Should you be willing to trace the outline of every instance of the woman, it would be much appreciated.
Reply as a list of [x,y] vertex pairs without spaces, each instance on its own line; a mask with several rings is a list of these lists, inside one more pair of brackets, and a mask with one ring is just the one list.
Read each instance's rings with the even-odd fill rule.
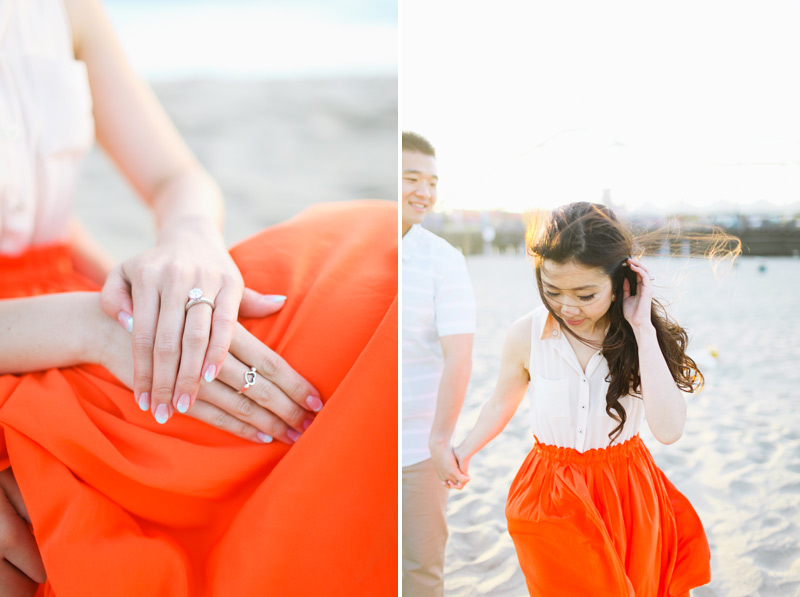
[[[2,117],[13,124],[2,160],[0,232],[1,322],[0,419],[6,444],[0,453],[7,468],[0,479],[13,511],[0,507],[5,533],[0,533],[3,560],[0,571],[3,594],[31,594],[47,572],[43,595],[209,595],[354,591],[366,594],[396,584],[396,544],[386,547],[386,535],[396,533],[396,477],[382,471],[396,456],[396,407],[369,399],[396,385],[396,207],[379,201],[322,207],[252,238],[227,254],[218,231],[222,203],[217,187],[197,163],[149,91],[131,72],[98,3],[93,0],[5,2],[0,27]],[[99,289],[109,265],[78,238],[70,238],[66,224],[78,165],[95,129],[99,140],[154,211],[160,231],[157,248],[122,264],[106,280],[101,308]],[[235,322],[241,298],[241,314],[260,317],[277,310],[267,291],[292,297],[279,316]],[[7,519],[16,512],[31,522],[44,564],[37,560],[34,543]],[[347,511],[357,510],[372,532],[366,534]],[[311,556],[317,574],[301,581]],[[360,453],[361,440],[375,446],[367,457]],[[366,505],[353,500],[353,491],[370,499]],[[185,412],[220,429],[175,414]]]
[[454,451],[462,472],[467,474],[471,457],[504,429],[531,384],[531,425],[537,441],[510,487],[506,510],[508,525],[531,595],[598,595],[663,596],[686,595],[690,589],[710,581],[708,544],[700,521],[686,498],[663,476],[637,434],[645,415],[653,435],[664,444],[679,440],[685,423],[686,405],[681,391],[693,391],[702,384],[702,376],[686,352],[687,334],[652,298],[653,277],[640,260],[630,257],[636,250],[633,236],[606,206],[575,202],[555,210],[530,231],[528,241],[543,306],[514,323],[504,346],[497,386],[472,431]]

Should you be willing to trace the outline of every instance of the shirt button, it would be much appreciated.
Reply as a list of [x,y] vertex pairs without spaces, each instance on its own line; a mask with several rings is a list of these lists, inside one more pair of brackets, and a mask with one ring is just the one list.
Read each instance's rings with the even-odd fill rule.
[[582,382],[585,383],[586,383],[586,379],[582,379]]
[[6,135],[8,139],[12,141],[16,141],[19,137],[21,132],[20,126],[16,123],[12,123],[6,127]]
[[583,434],[583,430],[582,429],[578,431],[580,432],[578,433]]
[[582,405],[581,408],[584,409],[586,408],[585,405]]
[[558,334],[558,332],[557,331],[553,331],[552,334],[553,336],[557,336]]

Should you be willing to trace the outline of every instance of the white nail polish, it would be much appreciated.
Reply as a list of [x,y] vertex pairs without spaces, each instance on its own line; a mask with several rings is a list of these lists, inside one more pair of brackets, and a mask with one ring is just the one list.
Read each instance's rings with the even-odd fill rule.
[[269,435],[262,432],[258,432],[257,435],[258,439],[264,443],[271,443],[273,440],[272,436]]
[[183,414],[187,412],[189,408],[190,402],[190,397],[188,394],[184,394],[179,397],[176,407],[178,411]]
[[129,314],[123,311],[120,311],[117,317],[118,320],[129,333],[132,333],[133,321],[133,317]]
[[168,407],[164,404],[160,404],[156,409],[155,414],[155,420],[160,424],[164,424],[168,421],[169,417]]
[[263,295],[265,300],[269,301],[270,302],[275,302],[277,303],[286,301],[287,297],[282,295]]

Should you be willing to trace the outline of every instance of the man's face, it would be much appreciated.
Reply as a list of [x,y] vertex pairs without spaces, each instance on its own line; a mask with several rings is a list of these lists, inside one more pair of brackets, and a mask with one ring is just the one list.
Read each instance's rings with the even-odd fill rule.
[[438,178],[435,158],[415,151],[402,151],[402,210],[403,234],[413,225],[421,223],[424,218],[436,202]]

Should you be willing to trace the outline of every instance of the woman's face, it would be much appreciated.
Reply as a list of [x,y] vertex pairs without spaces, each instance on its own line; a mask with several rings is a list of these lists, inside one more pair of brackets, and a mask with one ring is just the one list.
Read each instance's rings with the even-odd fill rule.
[[560,263],[545,259],[539,271],[545,298],[552,310],[561,317],[571,330],[580,336],[590,338],[600,336],[604,333],[607,323],[606,316],[612,301],[612,279],[599,267],[588,267],[572,261]]

